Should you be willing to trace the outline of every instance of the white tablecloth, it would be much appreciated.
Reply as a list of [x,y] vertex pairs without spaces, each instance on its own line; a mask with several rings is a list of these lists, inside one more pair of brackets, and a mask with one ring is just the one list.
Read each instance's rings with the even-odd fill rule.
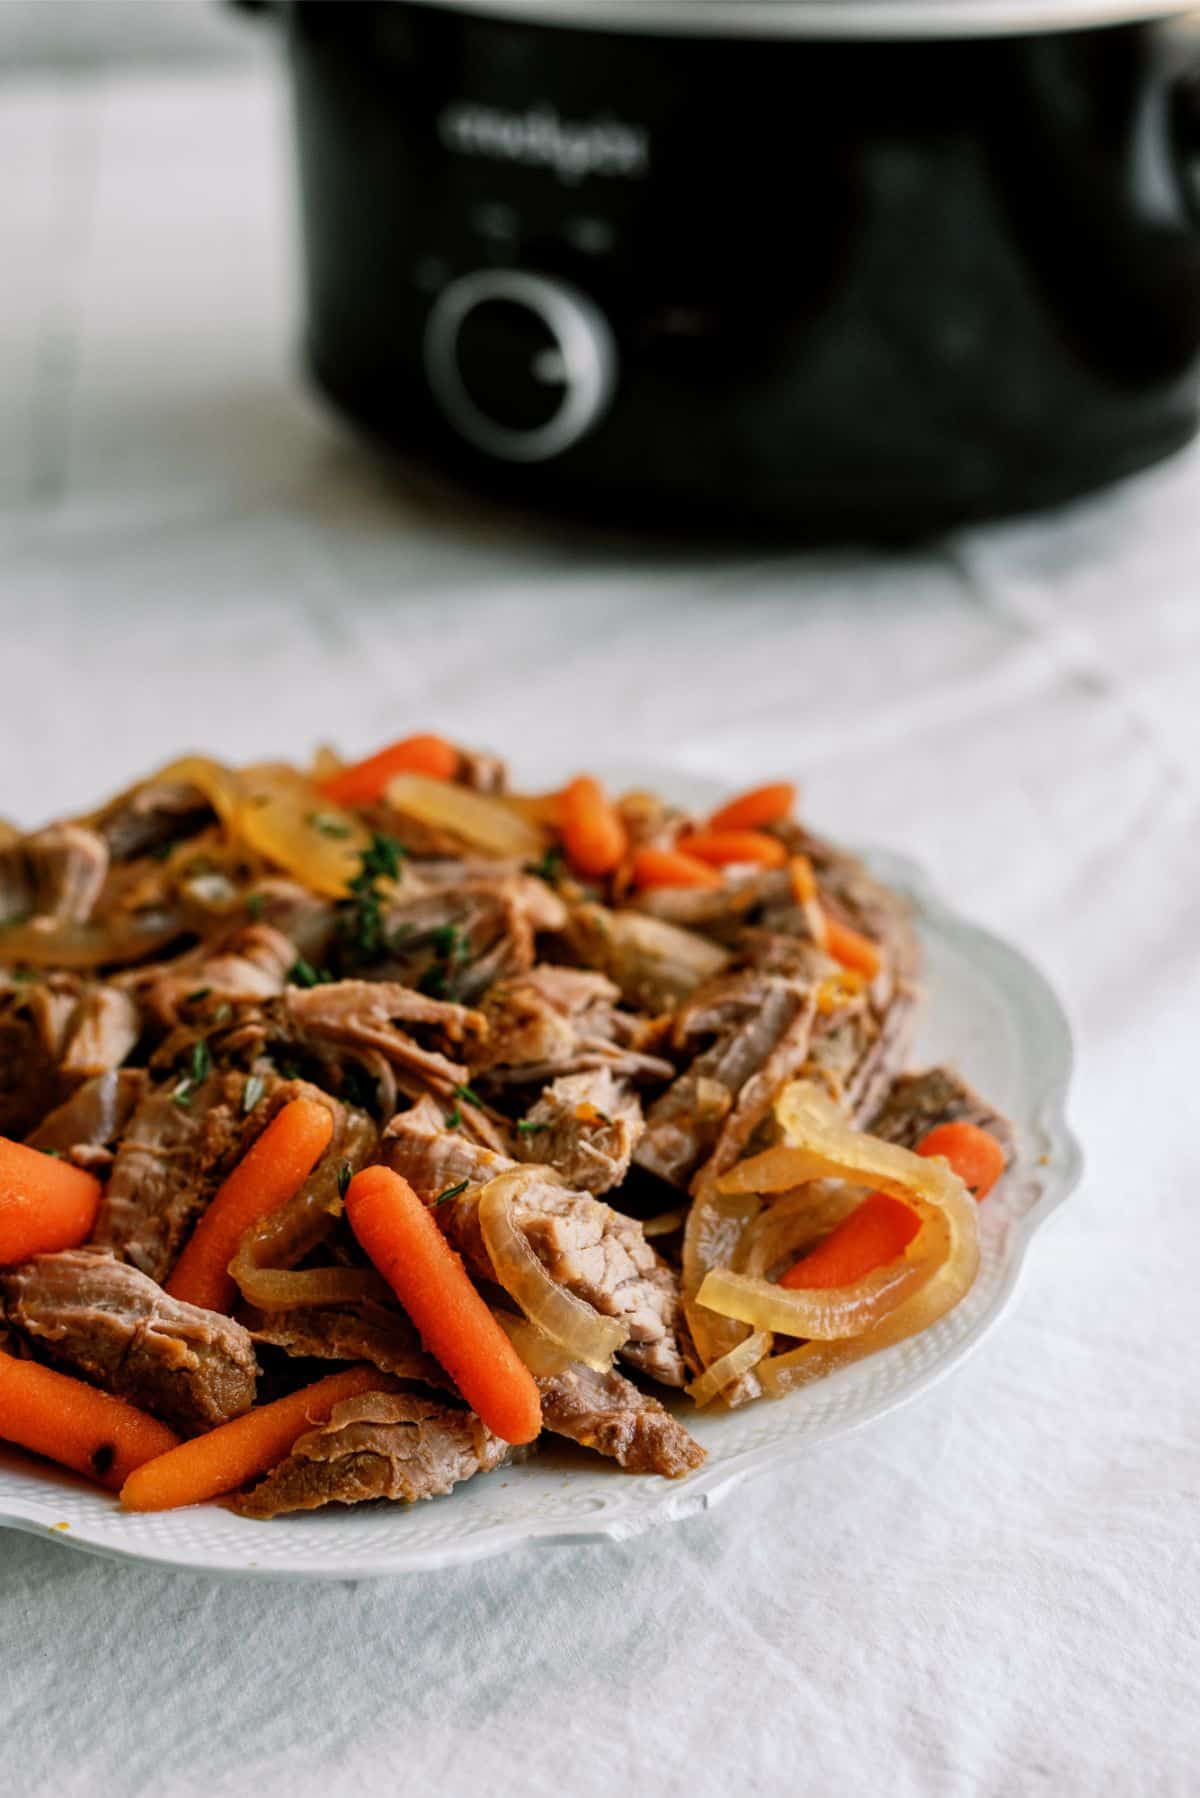
[[359,1585],[227,1584],[109,1564],[24,1535],[0,1532],[0,1740],[8,1789],[29,1798],[388,1792],[892,1794],[1191,1794],[1200,1790],[1197,1306],[1200,1228],[1195,1082],[1200,991],[1200,456],[1194,454],[1064,513],[972,532],[926,553],[717,556],[525,529],[464,505],[415,500],[306,400],[290,372],[288,263],[276,100],[266,79],[248,75],[0,87],[0,809],[26,821],[82,804],[187,743],[245,757],[333,738],[353,750],[421,724],[513,751],[521,768],[643,758],[742,778],[799,771],[814,820],[916,854],[963,907],[1030,948],[1063,992],[1079,1032],[1075,1120],[1090,1161],[1083,1189],[1037,1246],[1016,1312],[961,1372],[904,1412],[746,1488],[713,1514],[624,1545],[530,1553],[432,1577]]

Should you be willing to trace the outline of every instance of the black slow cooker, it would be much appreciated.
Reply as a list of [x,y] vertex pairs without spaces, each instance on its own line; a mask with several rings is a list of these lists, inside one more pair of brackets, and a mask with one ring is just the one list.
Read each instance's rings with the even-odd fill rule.
[[1058,500],[1141,467],[1184,443],[1197,426],[1200,349],[1200,38],[1176,8],[1127,0],[381,0],[300,0],[284,6],[300,157],[309,364],[321,386],[352,418],[410,456],[521,501],[629,520],[765,523],[799,533],[912,532]]

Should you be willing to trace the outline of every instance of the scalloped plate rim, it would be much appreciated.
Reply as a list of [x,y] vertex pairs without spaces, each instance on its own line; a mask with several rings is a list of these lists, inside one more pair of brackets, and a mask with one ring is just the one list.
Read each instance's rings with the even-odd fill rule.
[[[1083,1169],[1082,1149],[1067,1120],[1066,1106],[1074,1059],[1071,1031],[1064,1009],[1046,978],[1022,950],[951,909],[937,894],[917,862],[891,850],[859,848],[874,872],[910,896],[920,919],[947,937],[967,941],[990,961],[1017,969],[1045,1037],[1051,1070],[1036,1122],[1044,1147],[1045,1171],[1037,1199],[1012,1226],[1012,1246],[993,1298],[965,1335],[896,1391],[867,1399],[859,1413],[831,1423],[818,1435],[751,1446],[722,1461],[714,1456],[706,1467],[679,1484],[663,1480],[654,1502],[635,1506],[632,1495],[647,1482],[631,1482],[628,1501],[606,1517],[538,1521],[524,1516],[489,1526],[472,1535],[425,1546],[402,1542],[385,1554],[374,1546],[360,1555],[348,1549],[334,1561],[301,1560],[288,1565],[213,1562],[210,1551],[191,1554],[180,1544],[125,1544],[106,1537],[104,1524],[58,1526],[54,1520],[74,1486],[54,1487],[51,1499],[0,1500],[0,1526],[54,1540],[65,1546],[119,1561],[230,1578],[353,1580],[429,1572],[525,1548],[560,1547],[629,1540],[654,1528],[685,1520],[722,1502],[747,1480],[787,1466],[815,1448],[855,1433],[913,1401],[958,1368],[1000,1322],[1018,1293],[1032,1240],[1075,1190]],[[680,769],[656,774],[658,781],[709,785]]]

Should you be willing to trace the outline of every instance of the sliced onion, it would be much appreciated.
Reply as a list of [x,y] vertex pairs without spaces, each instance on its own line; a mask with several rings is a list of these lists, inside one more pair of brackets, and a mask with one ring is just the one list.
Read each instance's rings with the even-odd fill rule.
[[698,1407],[709,1403],[726,1387],[750,1372],[770,1352],[772,1337],[768,1331],[758,1331],[746,1337],[727,1353],[706,1369],[686,1390]]
[[746,1232],[761,1210],[762,1202],[756,1193],[723,1194],[711,1179],[702,1179],[688,1215],[682,1246],[682,1293],[686,1320],[697,1353],[705,1368],[726,1355],[748,1333],[742,1326],[697,1305],[699,1290],[712,1267],[737,1263]]
[[597,1370],[608,1371],[614,1354],[628,1338],[627,1328],[616,1320],[602,1316],[591,1306],[551,1279],[514,1217],[514,1201],[523,1192],[543,1179],[542,1171],[523,1168],[502,1173],[479,1188],[477,1213],[482,1236],[498,1283],[510,1294],[529,1320],[576,1359]]
[[523,861],[538,860],[545,851],[547,839],[544,833],[502,798],[422,775],[408,773],[395,776],[387,785],[383,794],[388,806],[428,827],[444,830],[492,856],[513,857]]
[[209,803],[223,823],[230,829],[235,828],[244,797],[241,779],[235,770],[208,757],[196,755],[180,758],[142,784],[184,785],[196,788]]
[[[928,1287],[936,1316],[959,1301],[974,1279],[979,1260],[977,1208],[966,1188],[942,1159],[925,1157],[850,1129],[832,1102],[806,1083],[792,1083],[776,1105],[776,1114],[790,1141],[746,1160],[720,1177],[716,1185],[727,1197],[789,1189],[808,1181],[834,1178],[886,1192],[914,1208],[922,1226],[901,1257],[850,1286],[825,1290],[783,1289],[726,1267],[698,1296],[699,1304],[712,1303],[722,1315],[794,1335],[827,1340],[873,1335],[898,1316],[902,1335],[925,1326],[926,1307],[919,1302]],[[816,1344],[804,1344],[813,1351],[797,1366],[825,1368]],[[877,1345],[901,1338],[888,1333]]]
[[64,969],[78,969],[131,964],[161,949],[188,929],[184,916],[175,910],[161,910],[119,917],[107,922],[36,922],[0,927],[0,963]]
[[368,1300],[386,1303],[395,1299],[384,1281],[372,1270],[343,1266],[331,1266],[300,1270],[258,1267],[239,1253],[228,1269],[246,1301],[262,1311],[281,1311],[300,1307],[344,1304]]
[[522,1361],[535,1377],[554,1377],[564,1372],[574,1364],[570,1354],[525,1317],[508,1312],[493,1310],[493,1316],[508,1336]]

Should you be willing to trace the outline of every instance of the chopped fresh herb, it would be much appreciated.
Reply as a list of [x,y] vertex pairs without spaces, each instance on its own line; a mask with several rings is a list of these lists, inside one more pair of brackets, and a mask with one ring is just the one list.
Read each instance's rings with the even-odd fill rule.
[[278,1072],[284,1079],[291,1080],[299,1079],[301,1075],[301,1069],[299,1063],[289,1058],[284,1058],[277,1062]]
[[461,1108],[457,1103],[446,1119],[446,1125],[448,1129],[455,1129],[459,1127],[462,1121],[461,1112]]
[[187,1003],[199,1003],[208,997],[212,991],[211,987],[206,986],[197,989],[187,995]]
[[342,1162],[338,1169],[337,1176],[337,1189],[339,1198],[344,1200],[347,1191],[352,1178],[352,1171],[349,1162]]
[[339,905],[338,929],[343,946],[353,960],[361,963],[377,959],[387,946],[384,924],[382,898],[376,883],[383,878],[395,880],[399,876],[403,847],[389,836],[377,832],[372,835],[370,847],[362,854],[358,873],[348,882],[350,897]]
[[447,994],[447,983],[445,971],[435,963],[425,970],[419,981],[419,990],[426,995],[438,998],[445,998]]
[[342,839],[349,837],[352,833],[351,825],[321,812],[310,812],[306,817],[306,823],[326,837]]
[[49,1148],[41,1151],[44,1154],[51,1158],[58,1159],[62,1159],[62,1151],[55,1148]]
[[430,933],[430,940],[439,958],[448,963],[462,963],[470,958],[470,946],[465,933],[460,925],[452,923],[436,926]]
[[170,857],[175,845],[170,839],[154,846],[150,851],[151,858],[157,863],[165,863]]
[[35,971],[27,968],[21,968],[12,971],[10,977],[12,981],[22,984],[33,982],[37,977]]
[[519,1135],[528,1136],[542,1132],[550,1126],[544,1121],[535,1121],[527,1119],[517,1121],[516,1128]]
[[256,921],[262,918],[264,902],[263,895],[259,893],[251,893],[246,900],[246,910],[251,919]]
[[483,1102],[478,1095],[469,1085],[459,1084],[454,1087],[455,1096],[478,1108],[482,1108]]
[[443,1191],[433,1200],[434,1207],[448,1200],[457,1196],[468,1188],[470,1180],[465,1179]]
[[247,1115],[253,1111],[265,1093],[266,1087],[265,1081],[260,1075],[252,1074],[247,1079],[244,1086],[242,1097],[242,1112]]
[[201,1083],[211,1071],[212,1061],[207,1042],[202,1039],[194,1043],[191,1051],[190,1062],[191,1080],[196,1084]]
[[305,988],[311,988],[331,981],[332,977],[328,972],[316,969],[305,959],[299,957],[289,970],[287,978],[289,983]]
[[188,1078],[184,1076],[177,1084],[170,1094],[171,1102],[182,1108],[186,1108],[190,1105],[195,1084]]
[[214,1022],[219,1025],[228,1022],[233,1014],[233,1006],[227,1001],[222,1001],[217,1007],[214,1013]]
[[530,874],[541,878],[551,884],[555,884],[563,869],[564,859],[563,851],[557,846],[551,846],[545,853],[540,861],[526,864],[525,871]]

